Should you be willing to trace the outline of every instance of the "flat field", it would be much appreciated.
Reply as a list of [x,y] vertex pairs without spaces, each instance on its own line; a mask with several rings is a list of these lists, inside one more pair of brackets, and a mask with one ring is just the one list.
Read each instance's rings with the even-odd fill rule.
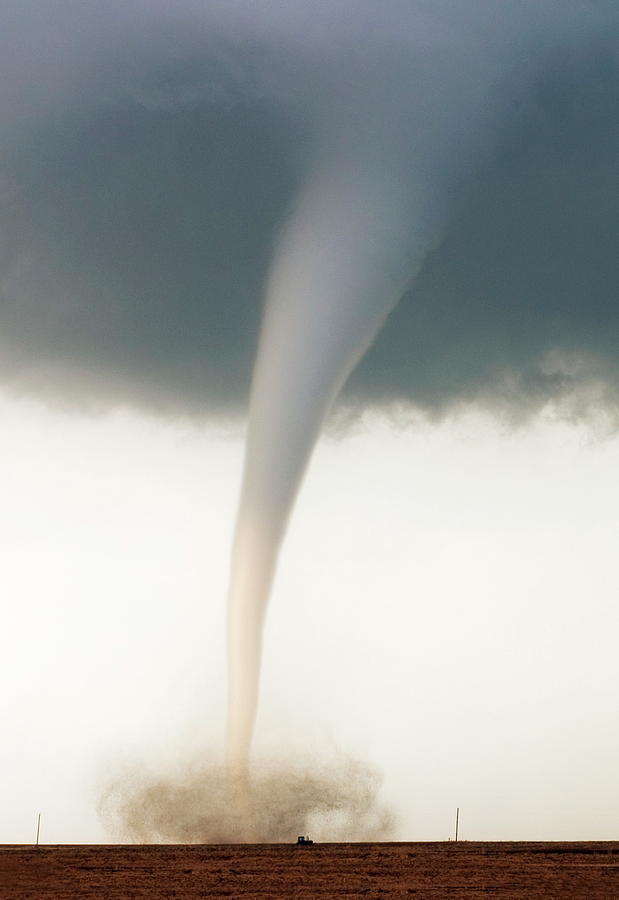
[[428,842],[418,843],[317,844],[308,848],[277,844],[247,845],[150,845],[0,846],[0,900],[88,900],[93,897],[108,900],[223,898],[287,898],[318,898],[329,900],[346,897],[385,898],[462,898],[472,899],[494,897],[522,900],[532,898],[581,900],[619,900],[619,842],[537,843]]

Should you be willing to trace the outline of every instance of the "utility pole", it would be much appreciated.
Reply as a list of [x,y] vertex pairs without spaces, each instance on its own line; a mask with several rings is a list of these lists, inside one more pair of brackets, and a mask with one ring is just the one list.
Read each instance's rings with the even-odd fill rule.
[[36,842],[36,846],[39,846],[40,827],[41,821],[41,815],[39,812],[38,817],[37,825]]
[[459,818],[459,806],[456,811],[455,830],[455,842],[459,841],[458,840]]

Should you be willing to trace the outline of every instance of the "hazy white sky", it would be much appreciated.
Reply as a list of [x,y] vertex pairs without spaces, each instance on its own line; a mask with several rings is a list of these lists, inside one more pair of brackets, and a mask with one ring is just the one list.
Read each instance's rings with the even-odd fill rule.
[[[434,428],[421,422],[396,430],[386,420],[367,419],[345,438],[323,438],[310,470],[283,554],[267,625],[263,683],[256,740],[257,752],[316,757],[342,752],[370,762],[384,775],[383,797],[397,809],[400,839],[443,839],[451,835],[455,806],[461,806],[461,836],[468,839],[616,838],[619,732],[616,708],[619,579],[615,548],[619,438],[596,439],[586,430],[543,419],[515,433],[472,415]],[[225,711],[225,598],[230,540],[240,478],[242,435],[121,413],[91,420],[4,397],[0,521],[4,599],[1,643],[0,842],[33,840],[38,811],[43,813],[42,839],[51,842],[107,840],[95,810],[101,786],[126,762],[161,771],[201,752],[222,754]]]

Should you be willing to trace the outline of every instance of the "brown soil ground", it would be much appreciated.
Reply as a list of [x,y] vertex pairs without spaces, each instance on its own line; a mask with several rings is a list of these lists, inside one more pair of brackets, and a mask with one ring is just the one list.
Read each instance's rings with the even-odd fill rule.
[[40,846],[0,846],[0,900],[88,900],[95,897],[110,900],[221,898],[287,898],[320,898],[324,900],[347,897],[382,898],[466,898],[470,900],[489,896],[517,900],[535,898],[581,900],[619,900],[619,842],[539,843],[423,843],[324,844],[298,848],[293,845],[254,845]]

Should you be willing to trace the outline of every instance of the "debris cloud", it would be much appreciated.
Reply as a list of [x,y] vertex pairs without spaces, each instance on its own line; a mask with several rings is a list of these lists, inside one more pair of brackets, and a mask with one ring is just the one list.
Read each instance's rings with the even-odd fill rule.
[[253,766],[248,806],[241,810],[231,793],[225,766],[201,760],[169,774],[150,776],[138,771],[128,770],[109,784],[100,801],[100,815],[110,833],[118,840],[140,843],[245,843],[294,842],[298,834],[309,834],[317,841],[335,841],[384,840],[393,836],[395,820],[389,808],[381,804],[378,795],[380,780],[371,768],[356,761],[343,759],[322,764],[315,762],[297,766],[275,761],[257,763]]

